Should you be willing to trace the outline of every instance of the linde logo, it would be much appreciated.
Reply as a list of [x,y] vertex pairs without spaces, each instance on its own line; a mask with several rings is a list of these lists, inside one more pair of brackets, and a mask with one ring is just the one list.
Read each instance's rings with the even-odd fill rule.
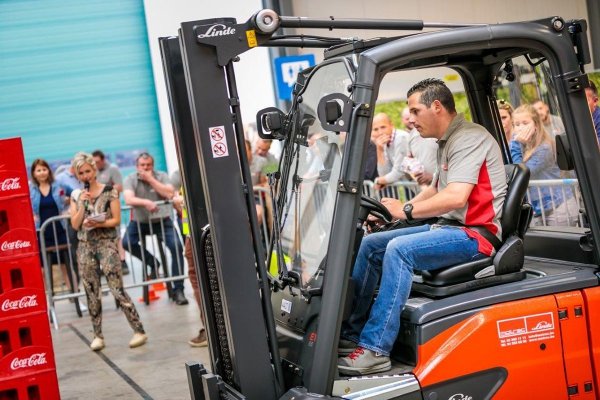
[[202,38],[222,36],[232,35],[236,32],[235,28],[227,27],[223,24],[216,24],[209,27],[205,33],[198,34],[198,38]]
[[31,242],[27,241],[19,240],[18,240],[10,242],[6,241],[1,244],[0,249],[0,250],[4,251],[15,250],[31,247]]
[[11,361],[10,366],[13,371],[18,369],[36,366],[47,364],[46,353],[37,353],[32,355],[28,358],[22,358],[24,359],[15,358]]
[[3,181],[0,185],[0,190],[3,191],[16,190],[21,188],[20,181],[19,183],[20,178],[16,177],[14,178],[8,178]]
[[2,303],[1,310],[4,311],[15,310],[29,308],[38,306],[37,295],[28,295],[30,296],[25,296],[18,300],[10,301],[12,300],[6,300]]
[[473,400],[473,397],[469,395],[464,395],[466,394],[458,393],[460,394],[455,394],[448,398],[448,400]]

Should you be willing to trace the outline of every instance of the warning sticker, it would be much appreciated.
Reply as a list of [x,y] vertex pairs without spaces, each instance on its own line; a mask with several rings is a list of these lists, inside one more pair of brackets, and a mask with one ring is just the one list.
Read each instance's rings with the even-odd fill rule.
[[224,157],[229,155],[227,143],[225,135],[225,130],[224,126],[219,126],[215,127],[210,127],[209,132],[211,143],[213,158],[217,158]]
[[258,45],[256,35],[254,30],[249,30],[247,31],[246,32],[247,42],[249,47],[252,48],[257,46]]
[[501,347],[504,347],[551,339],[555,338],[555,331],[554,316],[552,312],[532,315],[497,321],[498,338],[499,338]]

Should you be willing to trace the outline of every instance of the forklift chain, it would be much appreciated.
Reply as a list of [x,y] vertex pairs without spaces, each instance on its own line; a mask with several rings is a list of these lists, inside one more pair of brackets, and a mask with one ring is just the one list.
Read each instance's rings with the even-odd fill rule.
[[202,244],[204,261],[207,269],[209,288],[211,293],[212,307],[216,322],[216,329],[218,337],[217,341],[222,362],[222,371],[224,381],[230,385],[234,385],[234,375],[230,352],[227,337],[227,332],[226,328],[221,295],[219,290],[218,279],[215,263],[210,230],[203,235],[204,240]]

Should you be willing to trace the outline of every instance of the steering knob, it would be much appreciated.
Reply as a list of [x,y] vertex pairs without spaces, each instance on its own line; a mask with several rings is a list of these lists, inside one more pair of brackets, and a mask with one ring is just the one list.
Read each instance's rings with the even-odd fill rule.
[[254,21],[256,28],[262,33],[266,34],[270,34],[277,30],[280,24],[280,20],[278,14],[274,11],[270,9],[263,9],[256,14]]

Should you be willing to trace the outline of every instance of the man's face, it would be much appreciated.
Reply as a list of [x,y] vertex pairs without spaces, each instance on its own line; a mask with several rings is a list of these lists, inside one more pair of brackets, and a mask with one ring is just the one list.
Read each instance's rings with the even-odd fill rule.
[[373,119],[371,135],[371,140],[374,141],[382,135],[386,135],[389,137],[391,137],[394,128],[390,120],[381,114],[380,116],[377,116]]
[[271,146],[271,143],[266,141],[260,140],[259,140],[256,145],[256,151],[255,151],[257,155],[262,157],[266,157],[268,153]]
[[138,171],[152,171],[153,169],[153,159],[150,157],[142,157],[138,159],[136,167]]
[[544,123],[548,121],[549,115],[549,107],[544,103],[540,101],[537,102],[533,104],[533,106],[536,111],[540,117],[540,118]]
[[589,108],[591,113],[593,113],[598,103],[598,96],[594,94],[594,93],[591,88],[587,87],[585,90],[586,97]]
[[408,99],[408,105],[410,112],[410,116],[409,120],[414,126],[423,138],[439,138],[437,116],[433,109],[435,102],[429,107],[428,107],[420,102],[421,94],[420,92],[414,92]]
[[98,156],[94,156],[93,158],[96,164],[97,169],[100,170],[104,169],[105,165],[105,160],[101,158]]

